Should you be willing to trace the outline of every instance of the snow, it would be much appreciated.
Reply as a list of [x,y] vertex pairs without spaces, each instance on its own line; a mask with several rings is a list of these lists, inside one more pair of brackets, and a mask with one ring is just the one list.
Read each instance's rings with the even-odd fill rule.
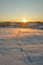
[[0,65],[43,65],[43,30],[31,29],[27,28],[29,29],[24,28],[26,29],[22,28],[0,28]]

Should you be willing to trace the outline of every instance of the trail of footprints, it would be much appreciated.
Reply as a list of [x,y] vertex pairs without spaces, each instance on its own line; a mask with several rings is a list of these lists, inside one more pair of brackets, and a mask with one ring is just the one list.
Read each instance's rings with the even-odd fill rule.
[[27,52],[26,53],[25,49],[22,48],[20,43],[18,43],[20,51],[23,52],[25,58],[28,63],[32,65],[31,55],[30,57]]
[[31,56],[29,56],[27,52],[26,53],[25,48],[24,50],[21,44],[21,40],[20,42],[19,37],[20,32],[19,32],[16,40],[18,45],[21,52],[23,52],[25,58],[28,64],[32,65],[32,61]]

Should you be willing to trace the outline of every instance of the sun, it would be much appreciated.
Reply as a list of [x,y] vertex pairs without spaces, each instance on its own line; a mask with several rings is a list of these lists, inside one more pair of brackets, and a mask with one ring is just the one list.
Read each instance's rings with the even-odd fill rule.
[[26,21],[27,23],[27,18],[26,20],[25,18],[21,21],[25,23]]

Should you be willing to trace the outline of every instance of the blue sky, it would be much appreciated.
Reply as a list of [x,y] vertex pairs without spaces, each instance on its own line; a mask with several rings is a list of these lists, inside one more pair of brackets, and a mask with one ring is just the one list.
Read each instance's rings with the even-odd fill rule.
[[15,21],[13,20],[17,21],[21,21],[23,17],[24,18],[25,18],[29,20],[30,21],[38,20],[43,21],[43,0],[0,0],[0,21],[6,21],[4,20],[8,21],[6,20]]

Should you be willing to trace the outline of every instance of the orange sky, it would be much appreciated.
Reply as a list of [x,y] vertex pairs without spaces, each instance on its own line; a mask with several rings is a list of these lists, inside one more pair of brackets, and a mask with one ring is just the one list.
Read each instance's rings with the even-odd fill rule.
[[29,21],[43,21],[43,0],[0,0],[0,22],[3,21],[12,21],[10,22],[14,21],[18,21],[16,22],[20,21],[19,22],[23,20],[23,18],[24,18]]
[[30,20],[32,22],[39,21],[43,22],[43,19],[39,18],[35,19],[37,18],[34,18],[30,17],[32,18],[28,17],[30,18],[26,17],[28,18],[24,17],[20,17],[22,18],[19,17],[17,18],[0,18],[0,22],[3,21],[1,22],[5,21],[16,22],[22,22],[24,18],[29,22]]

